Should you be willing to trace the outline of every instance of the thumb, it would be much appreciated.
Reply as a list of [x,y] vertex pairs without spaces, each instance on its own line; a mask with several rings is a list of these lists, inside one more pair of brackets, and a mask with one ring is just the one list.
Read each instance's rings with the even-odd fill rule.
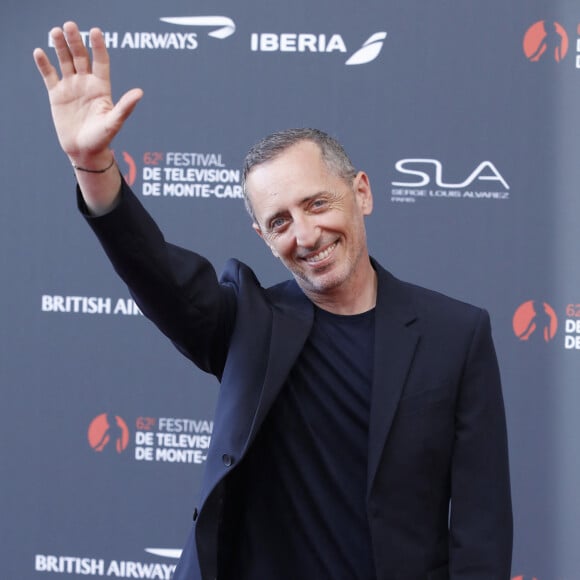
[[110,112],[113,118],[113,124],[118,127],[120,127],[130,115],[143,96],[143,91],[139,87],[128,91],[124,94],[122,96]]

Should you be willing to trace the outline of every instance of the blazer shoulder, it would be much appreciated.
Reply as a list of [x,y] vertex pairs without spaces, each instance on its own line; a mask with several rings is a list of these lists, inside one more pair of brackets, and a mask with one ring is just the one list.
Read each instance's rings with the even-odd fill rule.
[[252,289],[256,291],[264,291],[255,273],[246,263],[234,258],[230,258],[226,263],[220,277],[220,284],[229,285],[239,292],[245,290]]
[[450,296],[438,291],[420,286],[412,283],[402,282],[406,286],[418,309],[429,312],[433,311],[437,312],[441,312],[448,316],[453,315],[470,318],[474,317],[478,318],[483,313],[484,309],[478,306]]
[[222,284],[231,285],[239,292],[249,291],[256,292],[262,295],[264,299],[272,305],[303,307],[307,307],[309,303],[308,299],[304,294],[294,279],[288,279],[266,288],[263,287],[254,271],[246,264],[234,258],[229,259],[224,268],[220,281]]
[[441,292],[399,279],[379,265],[377,270],[379,274],[379,291],[383,299],[396,306],[397,310],[413,314],[420,322],[445,325],[466,324],[471,325],[476,324],[483,317],[488,317],[487,310],[477,306],[447,295]]

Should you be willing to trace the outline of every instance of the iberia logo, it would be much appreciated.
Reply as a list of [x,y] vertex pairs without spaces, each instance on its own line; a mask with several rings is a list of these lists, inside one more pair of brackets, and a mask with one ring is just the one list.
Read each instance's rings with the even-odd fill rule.
[[126,449],[129,441],[129,430],[126,423],[120,416],[109,413],[102,413],[93,419],[90,424],[88,430],[88,440],[92,449],[97,452],[101,452],[106,449],[120,454]]
[[558,320],[554,310],[548,303],[536,300],[530,300],[520,305],[515,312],[512,323],[515,335],[522,341],[543,340],[548,343],[553,339],[556,333],[558,325]]
[[556,62],[560,62],[565,56],[568,50],[569,42],[568,35],[563,27],[557,22],[550,22],[544,20],[536,22],[529,27],[524,35],[523,44],[523,49],[526,56],[529,61],[534,62],[553,58]]
[[127,152],[123,150],[122,155],[123,164],[118,159],[119,168],[125,180],[129,186],[133,186],[135,182],[137,174],[137,167],[135,162],[132,156]]

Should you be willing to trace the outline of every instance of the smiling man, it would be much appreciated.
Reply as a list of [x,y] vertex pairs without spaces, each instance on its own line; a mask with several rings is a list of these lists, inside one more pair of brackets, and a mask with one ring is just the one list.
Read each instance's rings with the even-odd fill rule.
[[135,88],[114,104],[111,97],[108,55],[99,29],[91,30],[92,64],[74,22],[52,31],[61,77],[40,48],[33,55],[47,88],[60,144],[74,166],[79,185],[79,205],[121,277],[127,283],[143,312],[200,368],[215,375],[220,383],[213,435],[194,523],[173,580],[509,580],[512,526],[505,420],[499,374],[486,311],[398,280],[369,257],[364,222],[373,207],[368,175],[355,170],[340,144],[320,130],[294,129],[268,136],[249,151],[244,168],[244,190],[254,229],[292,274],[292,279],[264,289],[248,266],[232,259],[219,280],[208,261],[196,253],[169,244],[118,172],[109,144],[143,94]]
[[[317,305],[339,314],[352,314],[368,310],[374,306],[376,295],[376,275],[371,265],[367,249],[364,219],[372,210],[372,195],[367,175],[362,172],[356,173],[350,161],[340,146],[324,133],[311,129],[295,129],[272,135],[258,143],[248,154],[244,169],[246,195],[255,230],[294,276],[303,291]],[[332,158],[330,162],[323,159],[323,153]]]

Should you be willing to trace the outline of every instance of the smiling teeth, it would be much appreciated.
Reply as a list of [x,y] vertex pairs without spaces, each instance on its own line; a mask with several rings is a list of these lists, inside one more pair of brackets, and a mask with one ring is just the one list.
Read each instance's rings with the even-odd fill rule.
[[336,243],[333,244],[333,245],[315,255],[308,258],[307,257],[307,262],[311,263],[315,263],[320,261],[324,259],[335,249],[336,245]]

